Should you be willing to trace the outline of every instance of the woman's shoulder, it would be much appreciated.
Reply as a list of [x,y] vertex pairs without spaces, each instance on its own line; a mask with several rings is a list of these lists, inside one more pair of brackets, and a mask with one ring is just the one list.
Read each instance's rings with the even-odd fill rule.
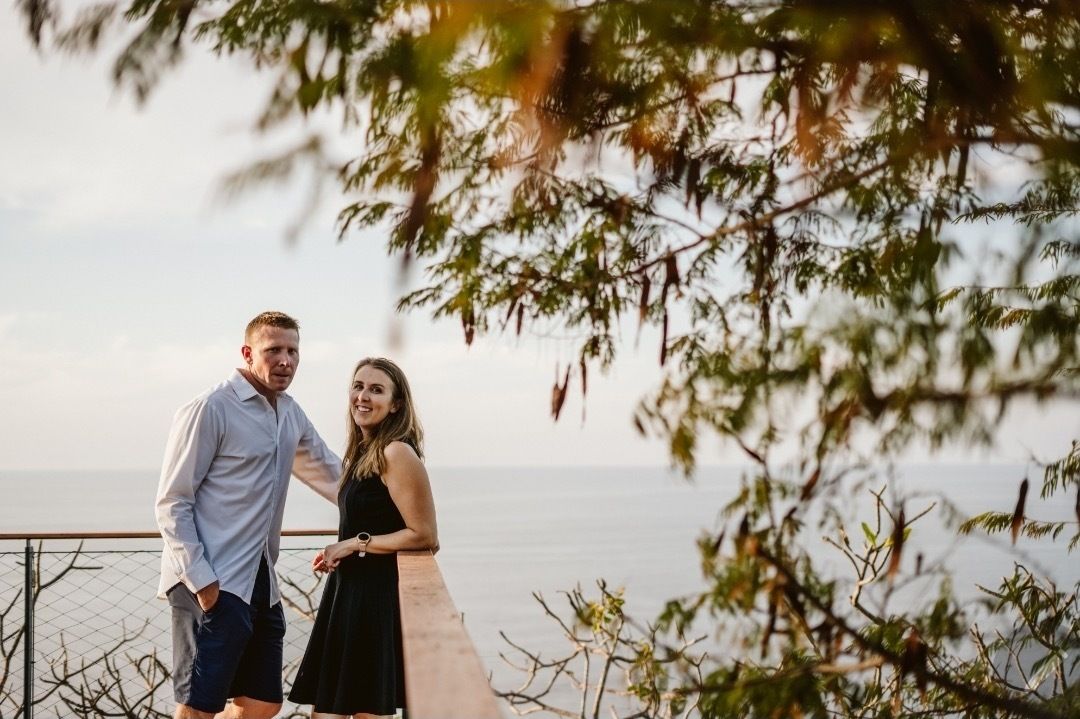
[[387,445],[384,451],[384,456],[388,462],[395,462],[399,461],[410,462],[420,462],[419,455],[414,446],[408,440],[394,440]]
[[381,478],[383,484],[389,487],[391,483],[403,482],[410,483],[417,477],[426,477],[426,470],[417,452],[408,442],[395,440],[388,445],[384,450],[385,463]]

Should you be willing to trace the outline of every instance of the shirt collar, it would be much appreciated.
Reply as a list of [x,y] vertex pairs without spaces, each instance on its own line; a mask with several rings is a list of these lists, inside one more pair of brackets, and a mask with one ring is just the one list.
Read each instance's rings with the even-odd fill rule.
[[228,381],[235,393],[241,401],[246,401],[256,396],[258,393],[251,383],[247,380],[239,370],[235,369],[229,378]]
[[[246,401],[260,394],[254,387],[243,375],[238,369],[234,369],[233,373],[229,377],[228,382],[237,396],[242,401]],[[292,398],[285,392],[278,393],[279,400],[285,399],[287,401]]]

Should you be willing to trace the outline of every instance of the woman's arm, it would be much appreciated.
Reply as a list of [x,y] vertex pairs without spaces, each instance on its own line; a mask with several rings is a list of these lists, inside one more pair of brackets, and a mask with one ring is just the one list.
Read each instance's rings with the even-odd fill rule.
[[[404,529],[392,533],[372,536],[365,551],[375,554],[387,554],[405,550],[437,549],[438,545],[437,528],[434,504],[429,480],[425,467],[413,449],[404,442],[392,442],[385,451],[385,467],[382,477],[398,510],[407,525]],[[358,551],[359,545],[355,538],[348,538],[340,542],[330,545],[317,556],[313,564],[317,570],[333,569],[341,559]]]

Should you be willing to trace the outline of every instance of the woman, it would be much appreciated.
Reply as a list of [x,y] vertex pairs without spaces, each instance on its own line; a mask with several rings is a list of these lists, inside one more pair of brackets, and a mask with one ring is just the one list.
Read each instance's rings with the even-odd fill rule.
[[389,716],[405,705],[396,552],[438,547],[435,512],[429,481],[422,461],[422,433],[407,380],[398,365],[384,358],[361,359],[354,371],[350,390],[347,443],[338,502],[340,515],[339,540],[318,553],[313,560],[313,569],[330,573],[308,645],[289,697],[292,702],[314,705],[312,718]]

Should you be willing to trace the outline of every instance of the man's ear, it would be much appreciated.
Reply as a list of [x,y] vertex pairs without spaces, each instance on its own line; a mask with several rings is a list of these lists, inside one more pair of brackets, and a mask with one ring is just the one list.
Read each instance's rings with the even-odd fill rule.
[[248,345],[244,344],[241,348],[241,353],[245,363],[250,365],[252,362],[252,348]]

